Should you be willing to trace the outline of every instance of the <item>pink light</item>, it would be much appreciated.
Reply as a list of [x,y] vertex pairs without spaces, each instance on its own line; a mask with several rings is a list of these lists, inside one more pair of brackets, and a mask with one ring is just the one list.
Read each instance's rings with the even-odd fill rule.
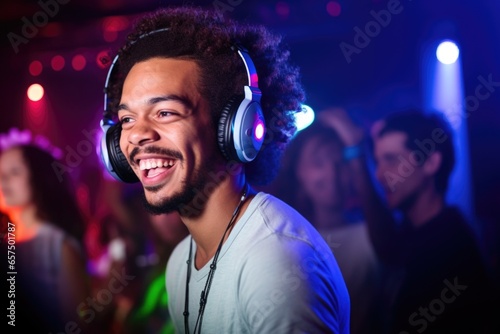
[[327,10],[328,14],[334,17],[336,17],[340,15],[341,11],[341,6],[339,2],[335,1],[329,1],[327,4]]
[[111,31],[115,32],[122,31],[128,28],[129,24],[129,22],[125,17],[119,16],[115,16],[113,17],[109,17],[104,19],[102,24],[103,26],[103,30],[106,31]]
[[258,140],[261,140],[263,138],[264,132],[264,127],[262,123],[260,122],[259,122],[255,129],[255,135]]
[[108,17],[103,20],[102,25],[103,37],[106,42],[113,42],[117,40],[118,36],[118,32],[122,31],[127,29],[129,25],[129,22],[127,18],[120,16],[116,16],[112,17]]
[[112,60],[107,51],[100,51],[96,57],[96,62],[98,66],[102,69],[108,68],[109,67]]
[[75,55],[72,60],[72,66],[74,70],[79,71],[83,70],[85,68],[86,64],[86,60],[84,56],[80,54],[76,55]]
[[49,113],[48,106],[46,99],[43,98],[35,102],[28,99],[26,105],[24,109],[24,121],[27,128],[35,130],[39,133],[50,133]]
[[44,95],[44,91],[43,87],[39,84],[33,84],[28,88],[27,93],[27,95],[30,100],[34,102],[38,101],[42,99]]
[[29,64],[29,72],[32,76],[36,76],[40,75],[43,69],[43,66],[41,62],[37,60],[34,61]]
[[65,65],[65,61],[63,57],[59,55],[55,56],[54,56],[51,61],[51,65],[54,71],[59,71],[63,69]]

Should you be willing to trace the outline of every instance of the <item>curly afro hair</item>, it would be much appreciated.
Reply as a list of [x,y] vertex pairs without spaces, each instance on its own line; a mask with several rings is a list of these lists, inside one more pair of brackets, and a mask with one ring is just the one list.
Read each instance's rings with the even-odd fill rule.
[[[108,98],[108,110],[114,111],[120,99],[123,80],[135,63],[155,57],[186,59],[195,61],[200,68],[201,76],[199,91],[209,102],[212,114],[212,121],[215,128],[223,108],[233,95],[242,95],[242,88],[248,81],[243,62],[237,53],[231,49],[235,44],[239,44],[247,50],[253,61],[259,75],[259,87],[262,93],[261,103],[266,123],[267,131],[263,146],[256,159],[244,166],[249,184],[264,185],[273,180],[277,173],[281,157],[287,143],[295,132],[294,113],[300,109],[305,97],[299,78],[298,68],[289,63],[289,52],[283,45],[281,36],[272,33],[261,26],[237,23],[217,11],[190,6],[163,8],[146,15],[138,21],[134,29],[128,36],[128,42],[118,51],[118,62],[114,66],[107,92]],[[150,33],[161,29],[165,30]]]

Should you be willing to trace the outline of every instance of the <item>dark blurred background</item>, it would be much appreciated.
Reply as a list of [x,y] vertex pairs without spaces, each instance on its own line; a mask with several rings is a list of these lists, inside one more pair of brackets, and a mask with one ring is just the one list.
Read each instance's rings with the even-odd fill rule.
[[[262,24],[283,35],[292,52],[292,59],[301,68],[308,104],[317,111],[330,106],[345,106],[358,120],[367,124],[394,110],[425,105],[424,96],[426,87],[424,77],[428,68],[424,60],[431,46],[441,39],[452,38],[459,44],[463,82],[463,96],[475,96],[481,77],[493,81],[488,98],[483,99],[466,120],[470,156],[473,206],[478,217],[484,221],[500,223],[500,157],[500,2],[493,0],[471,1],[392,0],[282,1],[245,0],[219,1],[97,0],[5,0],[0,3],[2,84],[0,94],[2,103],[0,132],[6,132],[13,126],[44,135],[61,148],[66,159],[71,159],[71,149],[79,153],[70,171],[75,178],[82,174],[82,170],[97,165],[96,155],[88,153],[83,142],[95,137],[102,112],[104,83],[108,65],[101,60],[114,55],[139,15],[162,6],[186,3],[218,8],[234,19]],[[368,23],[375,20],[374,14],[387,9],[392,5],[398,12],[382,25],[356,47],[356,36],[359,30],[365,32]],[[38,102],[29,102],[26,91],[33,82],[44,86],[44,98]],[[342,43],[355,47],[347,58],[341,47]]]

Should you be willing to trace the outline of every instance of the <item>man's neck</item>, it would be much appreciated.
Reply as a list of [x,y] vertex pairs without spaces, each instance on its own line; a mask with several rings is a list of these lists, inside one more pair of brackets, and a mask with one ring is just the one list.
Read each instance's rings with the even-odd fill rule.
[[427,188],[418,195],[413,204],[406,212],[407,217],[414,227],[420,227],[424,225],[441,212],[444,206],[444,201],[443,196],[439,193],[433,188]]
[[[244,177],[235,177],[231,176],[222,181],[210,194],[206,202],[203,210],[201,214],[194,217],[190,217],[182,216],[182,220],[189,230],[197,246],[195,262],[197,268],[201,268],[212,258],[216,251],[218,246],[236,208],[240,202],[245,186],[244,181]],[[235,224],[245,211],[249,204],[249,197],[253,195],[251,193],[246,196],[247,200],[242,205],[239,213],[235,219]],[[225,237],[226,240],[231,231],[229,231]]]

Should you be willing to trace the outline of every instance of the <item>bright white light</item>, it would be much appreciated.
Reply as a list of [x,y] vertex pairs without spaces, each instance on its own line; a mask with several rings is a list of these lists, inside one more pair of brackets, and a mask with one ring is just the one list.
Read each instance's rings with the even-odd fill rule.
[[295,113],[295,121],[297,129],[297,131],[300,131],[308,127],[314,121],[315,115],[314,110],[309,106],[304,104],[301,111]]
[[43,86],[42,86],[39,84],[34,84],[30,85],[27,91],[27,95],[30,100],[35,102],[41,100],[44,95],[44,91]]
[[436,53],[437,58],[441,63],[446,64],[450,64],[455,63],[455,62],[458,58],[459,54],[459,50],[458,46],[452,41],[449,40],[441,42],[437,48]]

